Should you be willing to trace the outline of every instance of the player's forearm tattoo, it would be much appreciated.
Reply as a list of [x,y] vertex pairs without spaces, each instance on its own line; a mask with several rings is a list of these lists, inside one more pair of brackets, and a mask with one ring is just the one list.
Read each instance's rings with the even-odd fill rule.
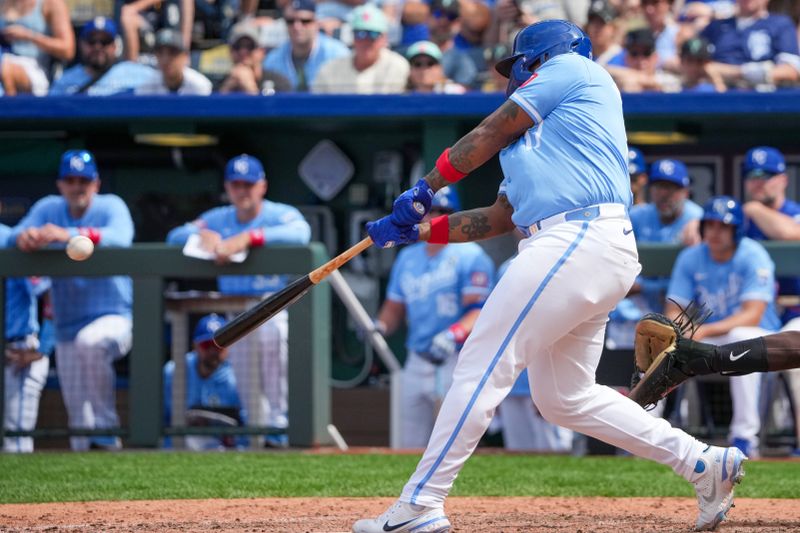
[[452,241],[464,241],[469,242],[486,238],[494,234],[489,218],[482,210],[473,210],[451,215],[449,218],[449,228]]

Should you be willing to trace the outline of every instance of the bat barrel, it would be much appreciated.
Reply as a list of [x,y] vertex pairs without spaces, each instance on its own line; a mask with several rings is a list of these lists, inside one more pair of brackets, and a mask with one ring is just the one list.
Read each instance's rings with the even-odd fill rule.
[[228,347],[252,331],[303,296],[313,284],[307,275],[296,280],[283,289],[258,303],[218,329],[215,333],[213,339],[215,344],[221,348]]

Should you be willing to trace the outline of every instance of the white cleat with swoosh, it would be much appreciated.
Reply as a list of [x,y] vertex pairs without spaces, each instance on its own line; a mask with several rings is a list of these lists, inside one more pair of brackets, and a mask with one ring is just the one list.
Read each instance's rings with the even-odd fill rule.
[[397,501],[386,511],[375,519],[365,519],[359,520],[353,525],[352,533],[383,533],[387,532],[398,533],[450,533],[451,525],[442,508],[438,507],[428,507]]
[[727,513],[733,505],[735,485],[739,483],[744,475],[743,463],[748,458],[737,448],[733,447],[725,448],[713,446],[709,446],[702,454],[695,467],[695,472],[702,474],[694,483],[697,494],[699,513],[695,527],[695,531],[707,531],[714,530],[719,523],[725,520]]

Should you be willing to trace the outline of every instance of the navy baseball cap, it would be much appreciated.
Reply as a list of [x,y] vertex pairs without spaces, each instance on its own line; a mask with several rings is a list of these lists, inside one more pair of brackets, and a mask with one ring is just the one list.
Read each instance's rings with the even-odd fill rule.
[[80,34],[80,39],[85,40],[94,32],[103,32],[109,34],[112,38],[116,38],[118,34],[117,26],[113,20],[102,16],[98,16],[86,23],[83,27]]
[[680,161],[672,159],[662,159],[656,161],[652,164],[649,176],[649,182],[664,181],[670,182],[684,188],[690,186],[690,180],[686,166]]
[[637,148],[633,147],[629,147],[627,156],[629,175],[638,174],[647,172],[647,168],[643,153]]
[[742,166],[742,175],[746,178],[757,178],[764,179],[779,174],[783,174],[786,170],[786,166],[784,156],[778,149],[767,146],[761,146],[750,149],[746,154]]
[[202,317],[196,326],[192,338],[193,342],[204,342],[213,339],[214,333],[227,322],[222,316],[215,314],[211,314]]
[[90,180],[98,179],[99,175],[97,169],[94,157],[88,150],[68,150],[62,155],[60,165],[58,179],[63,179],[69,177],[78,177]]
[[254,183],[265,178],[265,173],[261,162],[256,158],[246,154],[242,154],[230,160],[226,166],[224,176],[225,181],[244,181]]

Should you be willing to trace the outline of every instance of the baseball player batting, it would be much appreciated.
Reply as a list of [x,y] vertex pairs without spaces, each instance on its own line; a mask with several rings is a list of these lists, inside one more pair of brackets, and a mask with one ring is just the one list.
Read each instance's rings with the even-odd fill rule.
[[[708,446],[665,421],[652,417],[634,402],[610,388],[595,384],[595,371],[600,358],[608,313],[630,288],[641,269],[628,215],[631,195],[626,156],[628,151],[620,94],[609,74],[591,60],[591,43],[581,29],[568,21],[548,20],[524,28],[515,38],[513,55],[497,64],[497,70],[509,79],[506,102],[438,158],[435,169],[395,200],[392,214],[368,225],[368,232],[377,245],[423,241],[437,243],[473,241],[507,233],[517,227],[529,236],[519,243],[519,253],[488,298],[460,355],[446,396],[424,454],[396,503],[377,518],[357,521],[352,528],[355,533],[402,532],[447,532],[451,525],[442,507],[457,475],[485,431],[497,407],[524,368],[528,368],[533,399],[545,419],[671,467],[679,475],[695,485],[699,504],[698,530],[714,529],[732,506],[734,485],[742,479],[745,456],[738,449]],[[421,221],[424,215],[413,208],[416,201],[429,208],[433,192],[466,176],[498,152],[504,176],[494,205]]]

